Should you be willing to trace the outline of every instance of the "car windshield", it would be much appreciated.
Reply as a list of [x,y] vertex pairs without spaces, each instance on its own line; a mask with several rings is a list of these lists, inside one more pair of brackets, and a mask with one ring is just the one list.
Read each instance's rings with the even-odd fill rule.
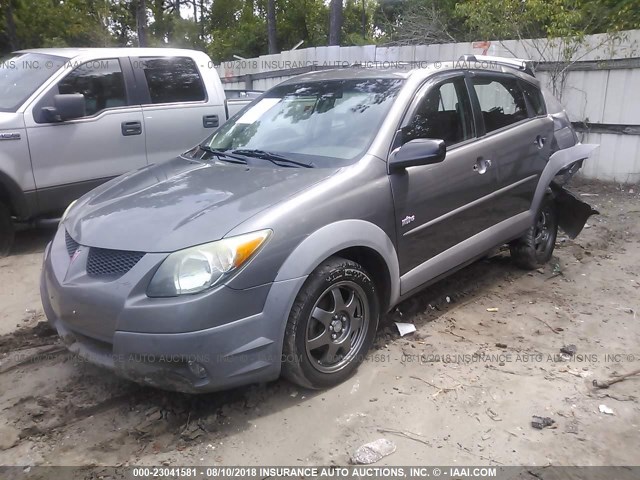
[[36,90],[43,83],[55,72],[64,65],[65,59],[61,57],[32,53],[18,53],[0,58],[0,111],[7,112],[15,112]]
[[231,119],[203,143],[208,149],[243,152],[254,151],[266,152],[318,166],[332,166],[346,164],[364,153],[371,143],[404,80],[385,78],[336,80],[291,84],[275,87],[258,100]]

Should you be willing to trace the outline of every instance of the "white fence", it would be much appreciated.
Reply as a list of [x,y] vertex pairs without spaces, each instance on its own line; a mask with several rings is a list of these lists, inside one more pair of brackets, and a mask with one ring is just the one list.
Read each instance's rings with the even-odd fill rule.
[[[572,57],[561,93],[562,99],[572,121],[577,124],[584,143],[597,143],[601,145],[582,171],[586,177],[629,183],[640,182],[640,30],[626,31],[615,38],[605,35],[588,36]],[[226,62],[217,67],[226,89],[246,89],[265,90],[296,74],[327,68],[339,68],[355,64],[378,66],[392,66],[400,62],[416,62],[418,66],[438,61],[457,60],[461,55],[470,53],[530,59],[540,64],[536,74],[548,87],[561,57],[559,41],[538,39],[408,46],[394,47],[380,47],[373,45],[358,47],[321,47],[302,49],[251,59]]]

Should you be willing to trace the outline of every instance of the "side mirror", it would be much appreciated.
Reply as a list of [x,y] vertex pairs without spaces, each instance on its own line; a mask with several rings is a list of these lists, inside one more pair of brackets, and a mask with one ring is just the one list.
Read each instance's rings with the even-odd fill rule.
[[408,167],[433,164],[441,162],[445,159],[446,153],[446,147],[443,140],[435,139],[414,139],[401,146],[389,160],[389,168],[392,173],[402,170]]
[[53,97],[54,107],[45,107],[42,109],[48,121],[55,122],[59,122],[84,117],[86,114],[86,108],[84,94],[58,94]]

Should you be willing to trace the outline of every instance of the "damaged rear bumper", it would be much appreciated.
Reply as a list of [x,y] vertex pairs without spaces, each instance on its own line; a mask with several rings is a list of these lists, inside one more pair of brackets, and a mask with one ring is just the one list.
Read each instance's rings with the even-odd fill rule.
[[599,212],[564,188],[564,186],[575,173],[579,170],[583,163],[599,145],[591,144],[578,144],[571,147],[557,151],[552,155],[541,175],[530,210],[533,216],[539,209],[544,196],[551,190],[556,201],[559,227],[563,229],[570,238],[574,238],[581,232],[590,216]]
[[600,214],[592,206],[581,200],[575,195],[553,181],[550,186],[554,196],[558,221],[558,226],[572,239],[576,238],[581,232],[590,216],[596,214]]

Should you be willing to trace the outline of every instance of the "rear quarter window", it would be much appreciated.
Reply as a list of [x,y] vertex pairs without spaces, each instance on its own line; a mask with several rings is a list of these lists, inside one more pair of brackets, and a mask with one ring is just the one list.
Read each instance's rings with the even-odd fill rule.
[[523,92],[515,78],[500,76],[483,76],[485,75],[472,78],[473,86],[479,102],[482,115],[487,133],[512,125],[528,118],[529,116]]
[[538,116],[545,115],[546,111],[544,99],[542,93],[538,87],[525,81],[521,81],[521,86],[526,100],[533,113],[533,116]]

